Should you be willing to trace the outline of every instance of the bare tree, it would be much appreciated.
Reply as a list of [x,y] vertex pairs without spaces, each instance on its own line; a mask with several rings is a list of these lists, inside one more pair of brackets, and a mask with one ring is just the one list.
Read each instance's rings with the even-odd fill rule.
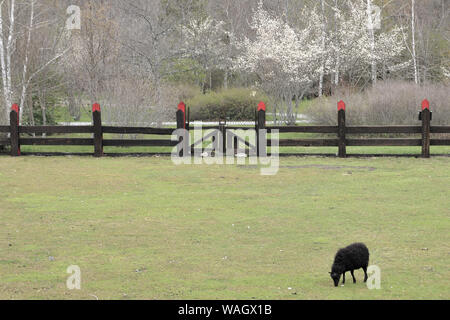
[[[13,102],[17,101],[21,106],[20,113],[21,122],[29,87],[36,76],[61,59],[69,51],[61,36],[63,25],[58,23],[60,16],[49,14],[46,1],[30,0],[32,1],[1,0],[0,5],[0,60],[4,102],[6,118],[7,120],[9,110]],[[49,39],[48,35],[53,35],[50,39],[52,45],[48,48],[49,42],[38,43],[36,34],[47,35],[46,39]],[[61,32],[50,32],[56,27]]]
[[183,54],[183,46],[181,45],[183,37],[181,25],[190,21],[190,16],[199,5],[199,1],[193,0],[183,1],[175,0],[171,1],[155,0],[139,0],[137,1],[121,1],[122,9],[125,14],[126,18],[122,27],[126,34],[122,43],[128,50],[129,55],[128,62],[134,67],[134,72],[149,79],[153,83],[152,87],[155,91],[153,105],[156,114],[160,121],[167,117],[168,113],[167,109],[173,106],[168,106],[164,105],[163,96],[163,87],[165,79],[177,71],[172,67]]
[[[72,46],[71,54],[66,57],[64,64],[65,69],[70,71],[67,77],[72,86],[74,91],[81,92],[87,95],[90,104],[97,102],[101,99],[104,89],[104,85],[106,81],[115,76],[114,73],[117,69],[120,46],[117,39],[118,29],[118,25],[113,18],[111,4],[105,1],[86,0],[84,4],[81,8],[81,31],[76,30],[71,32],[70,39]],[[71,96],[73,97],[77,94],[72,91]]]

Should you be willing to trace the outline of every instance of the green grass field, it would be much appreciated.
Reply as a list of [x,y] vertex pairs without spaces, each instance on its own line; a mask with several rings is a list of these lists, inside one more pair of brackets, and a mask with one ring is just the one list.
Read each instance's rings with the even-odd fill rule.
[[[331,158],[282,158],[279,173],[274,176],[261,176],[258,167],[230,165],[226,166],[174,166],[169,158],[152,158],[28,157],[14,158],[0,156],[0,299],[445,299],[449,299],[450,259],[450,158],[435,157],[430,159],[398,158],[339,159]],[[381,290],[368,290],[363,281],[363,271],[355,271],[358,282],[353,284],[348,273],[346,286],[335,288],[328,274],[336,249],[356,241],[366,242],[371,254],[370,264],[381,267]],[[73,291],[66,289],[67,269],[71,264],[81,267],[82,289]]]

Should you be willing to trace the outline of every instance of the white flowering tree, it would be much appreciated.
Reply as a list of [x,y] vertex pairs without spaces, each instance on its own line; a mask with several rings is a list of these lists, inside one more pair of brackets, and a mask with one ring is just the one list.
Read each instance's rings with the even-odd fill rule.
[[[183,34],[185,53],[185,57],[189,57],[195,60],[201,65],[209,79],[209,86],[211,89],[212,83],[212,72],[216,69],[223,69],[231,63],[228,56],[225,54],[227,51],[226,38],[229,36],[223,27],[224,23],[221,21],[216,21],[210,17],[204,18],[191,20],[188,26],[183,27]],[[203,85],[203,89],[205,88],[206,76]]]
[[274,98],[273,104],[275,113],[279,113],[282,121],[290,124],[295,123],[297,107],[303,96],[319,76],[322,69],[322,51],[321,28],[322,22],[320,16],[314,11],[310,13],[307,26],[301,30],[295,29],[279,17],[273,16],[264,9],[261,2],[254,15],[251,27],[255,34],[254,39],[244,38],[240,43],[243,52],[237,62],[237,68],[257,74],[262,88],[269,96]]
[[[358,78],[367,79],[366,74],[372,79],[372,83],[376,82],[378,76],[377,65],[383,65],[393,72],[405,67],[407,63],[397,64],[405,48],[400,27],[395,26],[384,32],[376,28],[377,23],[371,0],[347,0],[339,2],[320,1],[310,8],[306,7],[301,14],[304,25],[301,29],[293,27],[280,17],[272,15],[263,8],[262,2],[260,2],[253,18],[251,25],[255,35],[252,39],[246,38],[241,40],[242,53],[236,66],[240,69],[257,74],[263,89],[275,100],[273,104],[275,111],[279,111],[282,120],[287,123],[295,123],[297,105],[304,95],[313,85],[318,83],[318,96],[322,95],[325,77],[334,73],[335,86],[339,85],[339,79],[342,74],[359,74]],[[332,9],[333,15],[327,15],[325,6]],[[334,20],[334,26],[330,21]]]
[[[375,28],[375,23],[373,15],[371,0],[366,0],[350,1],[346,1],[346,8],[335,6],[333,9],[335,13],[335,29],[331,32],[335,34],[329,37],[333,39],[331,43],[334,59],[335,86],[339,84],[339,75],[348,71],[356,69],[358,74],[362,74],[370,72],[373,84],[377,79],[377,66],[381,64],[385,65],[392,71],[396,71],[403,68],[396,64],[398,59],[402,54],[405,48],[402,36],[401,28],[395,26],[389,30],[384,32]],[[402,67],[406,66],[403,62]]]

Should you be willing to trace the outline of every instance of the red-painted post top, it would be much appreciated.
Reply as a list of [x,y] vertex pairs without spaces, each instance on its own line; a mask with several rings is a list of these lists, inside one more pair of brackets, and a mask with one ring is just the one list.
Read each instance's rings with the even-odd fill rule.
[[266,107],[265,103],[261,101],[258,105],[258,109],[256,110],[260,111],[263,110],[261,111],[266,111]]
[[13,104],[11,110],[16,111],[14,112],[19,113],[19,106],[17,104]]
[[422,110],[428,109],[429,111],[430,109],[430,104],[428,100],[426,98],[424,101],[423,99],[422,106]]
[[94,103],[92,108],[92,112],[101,112],[100,104],[96,103]]
[[346,106],[345,102],[341,100],[341,101],[338,102],[338,111],[343,110],[345,111],[346,110]]
[[178,110],[180,110],[184,113],[186,113],[186,106],[184,102],[180,102],[178,106]]

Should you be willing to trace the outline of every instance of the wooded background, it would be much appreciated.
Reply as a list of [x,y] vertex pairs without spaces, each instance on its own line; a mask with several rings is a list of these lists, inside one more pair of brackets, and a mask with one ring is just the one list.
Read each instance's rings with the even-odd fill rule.
[[[217,105],[221,102],[238,109],[263,98],[277,121],[293,124],[304,100],[315,101],[308,112],[316,122],[326,123],[325,109],[345,96],[356,103],[348,105],[364,115],[357,122],[368,119],[373,106],[383,108],[384,119],[373,119],[377,123],[397,120],[405,124],[403,113],[415,117],[411,109],[418,108],[422,99],[429,98],[432,104],[449,114],[450,49],[449,1],[440,0],[192,0],[1,0],[0,5],[0,93],[1,101],[0,124],[9,124],[9,111],[13,103],[20,104],[20,122],[32,125],[44,125],[56,122],[64,112],[70,115],[70,120],[77,122],[95,101],[101,103],[105,121],[126,125],[139,125],[174,120],[174,110],[181,99],[189,102],[194,109]],[[76,21],[76,12],[67,9],[71,6],[79,6],[81,30],[71,30],[66,27]],[[376,17],[377,7],[381,9],[380,22]]]

